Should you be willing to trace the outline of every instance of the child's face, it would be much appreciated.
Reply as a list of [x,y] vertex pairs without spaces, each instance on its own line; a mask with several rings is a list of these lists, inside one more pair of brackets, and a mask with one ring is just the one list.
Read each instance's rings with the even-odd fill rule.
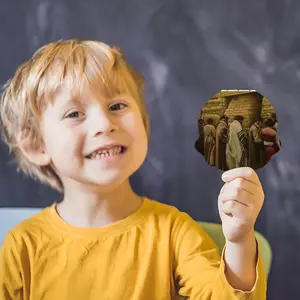
[[[106,190],[119,185],[129,178],[142,164],[146,156],[148,147],[148,140],[140,110],[136,101],[127,95],[120,95],[110,99],[102,96],[99,91],[86,89],[79,95],[72,95],[66,91],[58,93],[54,100],[54,104],[47,107],[42,117],[42,132],[46,151],[49,161],[53,163],[58,174],[66,187],[69,182],[76,182],[89,185]],[[98,155],[93,159],[88,156],[99,148],[113,148],[112,144],[125,146],[125,153],[117,153],[121,148],[114,148],[109,156]]]

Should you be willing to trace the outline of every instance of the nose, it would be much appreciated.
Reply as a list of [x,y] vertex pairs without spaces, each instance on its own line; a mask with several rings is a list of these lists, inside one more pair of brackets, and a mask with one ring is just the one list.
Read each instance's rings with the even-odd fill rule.
[[114,121],[114,116],[110,115],[109,113],[99,109],[93,111],[90,116],[89,121],[89,131],[91,136],[96,136],[100,134],[108,134],[117,130],[118,128],[117,124]]

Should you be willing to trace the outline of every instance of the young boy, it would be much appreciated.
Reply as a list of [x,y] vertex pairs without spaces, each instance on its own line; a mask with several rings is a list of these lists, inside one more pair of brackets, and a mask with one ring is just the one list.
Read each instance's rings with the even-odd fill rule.
[[0,299],[47,300],[65,299],[76,300],[95,299],[128,300],[151,300],[174,299],[177,294],[192,299],[232,300],[237,299],[266,299],[266,281],[261,258],[254,234],[254,224],[265,198],[258,178],[254,171],[248,168],[234,169],[223,174],[224,186],[221,191],[218,202],[226,243],[221,259],[215,244],[191,217],[175,208],[138,195],[131,189],[129,178],[143,163],[147,153],[149,130],[148,116],[143,101],[143,79],[126,61],[119,50],[97,41],[70,40],[51,43],[41,48],[29,61],[24,63],[5,87],[0,108],[4,139],[10,148],[20,169],[63,193],[63,200],[46,208],[40,213],[20,223],[7,234],[0,253]]

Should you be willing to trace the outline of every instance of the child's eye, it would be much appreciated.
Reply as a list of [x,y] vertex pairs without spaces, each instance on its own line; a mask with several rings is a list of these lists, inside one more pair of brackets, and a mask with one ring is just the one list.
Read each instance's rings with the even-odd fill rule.
[[127,107],[127,105],[123,103],[117,103],[115,104],[111,106],[110,105],[110,110],[114,110],[112,111],[116,110],[120,110],[126,107]]
[[70,113],[65,117],[68,118],[76,118],[80,117],[82,113],[78,111],[75,111]]

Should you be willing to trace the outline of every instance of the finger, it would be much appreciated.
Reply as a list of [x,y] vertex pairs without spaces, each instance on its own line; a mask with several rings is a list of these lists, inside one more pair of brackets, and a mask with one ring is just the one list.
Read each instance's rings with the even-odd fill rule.
[[228,216],[232,216],[241,219],[248,219],[251,214],[249,208],[235,201],[227,201],[226,203],[222,203],[220,206],[220,211]]
[[226,186],[226,188],[224,187],[223,193],[226,189],[236,188],[242,189],[244,190],[251,195],[257,195],[261,193],[262,191],[260,187],[252,182],[245,179],[241,177],[239,177],[225,184]]
[[[246,179],[248,179],[252,177],[255,177],[256,172],[251,168],[249,167],[242,167],[238,168],[235,168],[227,171],[222,174],[222,180],[226,182],[230,181],[238,177],[242,177]],[[257,178],[257,175],[256,176]]]
[[222,174],[222,180],[225,182],[229,182],[239,177],[241,177],[249,181],[250,181],[259,186],[261,186],[258,176],[254,170],[252,168],[248,167],[243,167],[241,168],[237,168],[227,171]]
[[219,201],[222,201],[220,202],[225,203],[231,201],[235,201],[241,204],[242,205],[249,207],[252,207],[254,203],[254,199],[253,195],[250,194],[242,189],[237,188],[233,188],[225,191],[219,196]]
[[221,187],[220,194],[222,194],[223,193],[227,185],[227,183],[225,183],[222,188]]

